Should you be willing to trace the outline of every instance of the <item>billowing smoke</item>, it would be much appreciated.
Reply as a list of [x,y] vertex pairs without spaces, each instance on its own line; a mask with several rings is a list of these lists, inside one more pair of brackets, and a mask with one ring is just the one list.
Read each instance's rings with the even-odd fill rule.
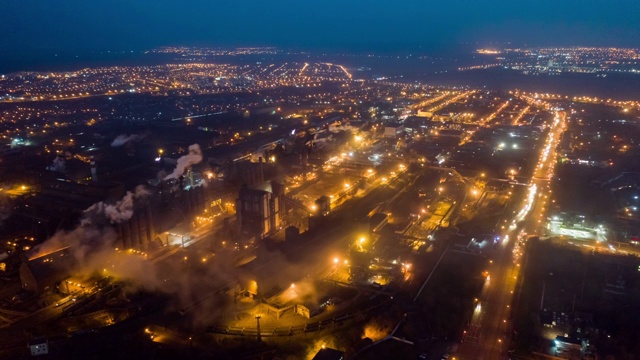
[[133,135],[126,135],[122,134],[122,135],[117,136],[111,144],[112,147],[118,147],[123,145],[127,143],[128,142],[135,140],[139,138],[139,135],[131,134]]
[[[229,299],[220,298],[200,300],[220,291],[235,278],[227,272],[233,268],[234,257],[213,258],[204,266],[196,271],[188,271],[186,264],[167,261],[157,264],[150,259],[137,253],[118,249],[116,232],[110,224],[121,223],[131,219],[138,204],[145,201],[150,193],[142,186],[138,186],[133,192],[129,192],[120,200],[114,203],[98,202],[85,210],[79,225],[71,231],[59,231],[46,241],[32,250],[29,257],[33,259],[63,249],[72,257],[65,271],[70,274],[83,275],[88,277],[94,274],[108,275],[126,284],[125,290],[134,292],[141,289],[160,292],[172,296],[177,307],[192,306],[198,309],[197,314],[193,319],[194,323],[202,323],[211,319],[212,314],[218,314]],[[197,252],[188,255],[198,263],[205,265],[200,259],[201,254]]]
[[203,157],[199,144],[194,144],[189,146],[189,153],[179,158],[177,161],[176,167],[172,173],[165,177],[165,180],[172,179],[176,179],[185,173],[188,167],[192,166],[201,162]]
[[90,224],[97,218],[100,219],[105,219],[112,224],[121,223],[130,219],[134,213],[135,200],[141,200],[149,196],[150,193],[144,186],[140,185],[136,187],[134,192],[129,192],[119,201],[113,204],[102,202],[95,203],[84,211],[85,215],[81,223],[85,225]]
[[144,186],[139,185],[134,192],[129,192],[120,200],[112,204],[111,203],[99,202],[94,204],[85,210],[79,226],[70,231],[58,231],[54,236],[35,248],[29,258],[35,258],[62,248],[70,247],[76,256],[79,263],[83,263],[91,252],[98,253],[104,248],[111,248],[115,240],[115,233],[108,227],[104,225],[120,223],[129,219],[133,216],[135,203],[144,199],[150,195],[150,192],[144,188]]
[[[79,226],[70,231],[60,231],[34,250],[33,258],[64,248],[72,256],[75,264],[68,274],[83,274],[89,276],[96,273],[111,276],[125,284],[125,291],[134,292],[140,290],[152,291],[169,295],[175,308],[185,310],[186,320],[191,320],[194,326],[209,325],[227,319],[238,311],[232,303],[234,297],[223,295],[233,293],[234,286],[252,280],[259,281],[260,296],[271,296],[278,292],[271,290],[279,287],[285,290],[279,297],[286,301],[302,301],[315,298],[315,289],[311,281],[302,279],[302,275],[317,271],[317,265],[307,259],[298,259],[295,264],[283,254],[264,249],[252,267],[237,268],[238,254],[235,250],[224,250],[215,255],[201,247],[191,247],[183,250],[172,259],[154,261],[152,251],[148,257],[118,247],[116,233],[110,224],[123,222],[131,218],[139,202],[144,202],[149,193],[141,186],[128,193],[120,201],[113,203],[97,203],[86,209]],[[334,249],[312,252],[314,257],[328,258],[335,253]]]
[[56,158],[54,159],[52,164],[46,168],[49,171],[61,173],[64,173],[66,169],[66,164],[64,158],[60,156],[56,156]]

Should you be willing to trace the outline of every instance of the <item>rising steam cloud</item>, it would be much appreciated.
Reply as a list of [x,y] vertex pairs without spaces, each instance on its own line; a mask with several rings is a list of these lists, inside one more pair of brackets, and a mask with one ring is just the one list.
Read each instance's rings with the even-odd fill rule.
[[104,226],[108,224],[117,224],[128,220],[133,216],[135,203],[144,199],[151,194],[142,185],[138,185],[134,192],[127,192],[125,196],[120,200],[114,203],[97,202],[85,210],[79,226],[70,231],[59,231],[52,237],[34,249],[33,253],[29,255],[31,259],[63,248],[70,247],[75,253],[76,251],[80,262],[84,261],[89,252],[98,252],[105,247],[111,248],[115,240],[115,235],[111,229]]
[[48,170],[53,172],[64,173],[66,168],[66,166],[64,158],[60,156],[56,156],[56,158],[54,159],[52,164],[46,168]]
[[128,142],[135,140],[139,138],[139,136],[134,134],[130,135],[126,135],[122,134],[122,135],[117,136],[111,144],[112,147],[118,147],[123,145],[127,143]]
[[184,174],[187,168],[193,165],[200,163],[202,160],[202,153],[199,144],[194,144],[189,146],[189,153],[179,158],[177,161],[176,167],[173,172],[164,178],[165,180],[174,179],[179,177]]
[[[209,294],[219,291],[224,285],[236,278],[227,272],[233,267],[233,258],[221,258],[214,262],[209,263],[207,267],[194,272],[185,271],[184,264],[169,262],[157,264],[145,257],[121,249],[117,250],[117,235],[111,224],[117,224],[131,219],[138,204],[147,200],[151,193],[142,186],[138,186],[133,192],[129,192],[120,200],[114,203],[101,202],[94,204],[85,210],[79,225],[71,231],[59,231],[42,244],[33,249],[29,256],[32,260],[41,256],[63,249],[71,256],[73,261],[63,270],[70,274],[89,277],[93,274],[98,274],[111,276],[125,284],[125,290],[134,292],[141,289],[161,292],[171,296],[176,306],[180,307],[191,304]],[[226,299],[212,299],[197,304],[198,311],[193,314],[192,320],[194,324],[209,321],[214,314],[219,314],[226,303]]]
[[[205,263],[196,260],[199,267],[192,268],[183,262],[169,261],[156,262],[151,259],[129,251],[117,250],[117,236],[111,224],[116,224],[128,220],[133,216],[139,202],[147,201],[150,192],[141,185],[132,192],[128,192],[121,200],[114,203],[98,202],[84,211],[82,220],[76,228],[70,231],[59,231],[51,238],[36,248],[31,255],[31,259],[65,248],[67,253],[73,257],[73,268],[67,269],[69,274],[88,277],[94,274],[108,275],[125,284],[124,290],[134,292],[142,289],[169,295],[172,300],[171,305],[178,309],[188,309],[188,314],[193,326],[197,327],[210,324],[222,317],[230,315],[229,311],[235,309],[230,296],[213,296],[233,287],[233,284],[245,283],[249,279],[255,279],[254,271],[264,272],[263,281],[259,286],[263,289],[270,289],[279,284],[289,284],[296,281],[296,287],[284,292],[285,300],[291,300],[291,296],[295,295],[301,298],[309,298],[315,291],[311,283],[299,281],[302,274],[310,273],[316,266],[308,262],[292,264],[282,253],[266,251],[260,257],[271,263],[270,272],[260,266],[252,271],[236,267],[237,258],[226,253],[221,253]],[[198,259],[199,249],[185,249],[189,259]],[[318,256],[330,256],[323,253]],[[195,154],[190,154],[192,161]]]
[[81,223],[86,225],[92,223],[97,218],[104,218],[112,224],[121,223],[128,220],[133,216],[135,201],[144,199],[150,195],[150,193],[144,186],[140,185],[136,187],[134,192],[129,192],[119,201],[113,204],[102,202],[95,203],[84,211],[85,215]]

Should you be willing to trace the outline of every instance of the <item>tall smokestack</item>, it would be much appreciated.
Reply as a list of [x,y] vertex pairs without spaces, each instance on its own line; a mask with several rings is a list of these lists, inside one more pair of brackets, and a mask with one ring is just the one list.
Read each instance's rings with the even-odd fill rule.
[[92,154],[90,157],[91,173],[91,177],[93,182],[97,182],[98,180],[97,173],[97,169],[94,156]]
[[259,157],[258,174],[258,180],[260,185],[264,183],[264,173],[263,162],[263,158],[261,157]]

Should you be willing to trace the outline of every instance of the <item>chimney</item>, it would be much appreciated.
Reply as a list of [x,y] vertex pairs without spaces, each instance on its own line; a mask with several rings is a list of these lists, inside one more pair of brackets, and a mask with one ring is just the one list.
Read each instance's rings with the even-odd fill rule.
[[97,182],[98,180],[97,174],[97,170],[94,156],[92,154],[90,157],[91,173],[91,177],[93,182]]
[[264,182],[264,172],[263,163],[264,159],[261,157],[259,157],[258,174],[258,180],[260,185],[262,185]]

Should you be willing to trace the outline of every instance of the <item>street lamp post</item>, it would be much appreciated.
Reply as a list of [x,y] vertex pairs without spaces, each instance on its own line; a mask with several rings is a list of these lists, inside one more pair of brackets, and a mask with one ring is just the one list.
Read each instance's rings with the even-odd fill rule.
[[255,318],[257,321],[257,341],[260,342],[261,340],[260,322],[261,315],[256,315]]

